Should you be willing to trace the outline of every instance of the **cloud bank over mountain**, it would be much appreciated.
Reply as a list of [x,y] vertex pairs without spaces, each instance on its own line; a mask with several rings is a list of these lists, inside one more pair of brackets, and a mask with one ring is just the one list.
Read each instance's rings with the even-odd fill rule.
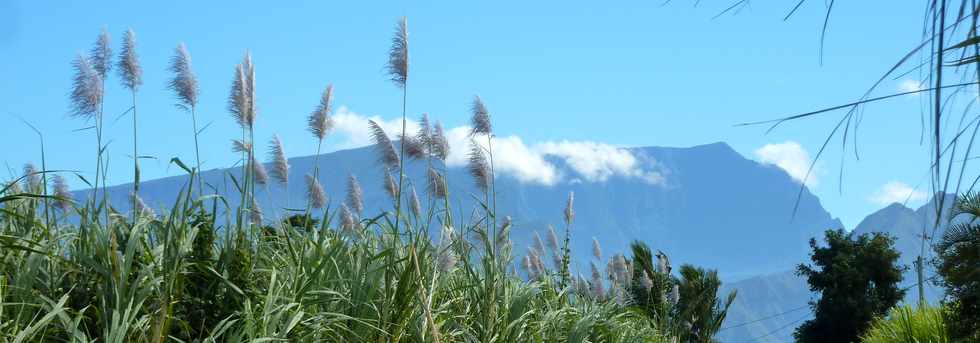
[[[493,145],[493,163],[498,175],[514,178],[520,182],[550,186],[562,181],[573,182],[604,182],[613,176],[638,179],[653,185],[661,185],[665,180],[665,172],[649,166],[657,166],[656,161],[644,160],[627,149],[604,143],[589,141],[548,141],[529,144],[517,135],[494,136]],[[368,122],[373,119],[392,139],[396,139],[402,128],[401,119],[386,120],[378,116],[366,116],[356,113],[345,107],[339,107],[334,116],[335,133],[343,138],[338,146],[342,149],[362,147],[373,144]],[[469,125],[445,129],[451,149],[447,164],[451,166],[462,166],[466,164],[471,140],[487,149],[486,137],[471,137]],[[405,124],[409,133],[417,132],[420,126],[416,120],[408,119]],[[564,174],[554,161],[560,161],[568,166],[573,173]]]

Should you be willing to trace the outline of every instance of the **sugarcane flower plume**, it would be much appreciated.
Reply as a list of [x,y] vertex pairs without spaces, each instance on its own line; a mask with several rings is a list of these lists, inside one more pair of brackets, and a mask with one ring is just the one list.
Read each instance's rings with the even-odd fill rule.
[[422,209],[421,204],[414,185],[412,185],[410,189],[411,189],[409,201],[411,213],[417,218],[421,218],[422,213]]
[[247,153],[251,152],[252,147],[251,143],[236,139],[232,139],[232,151],[238,153]]
[[592,245],[592,249],[593,257],[597,260],[601,260],[601,255],[602,255],[601,251],[601,247],[598,241],[594,236],[593,238]]
[[193,71],[191,63],[191,57],[184,43],[179,43],[175,50],[174,56],[171,56],[169,70],[175,75],[169,80],[168,88],[174,91],[179,102],[178,106],[188,110],[196,106],[199,92],[197,78]]
[[646,270],[645,269],[642,273],[640,280],[640,284],[642,288],[646,291],[647,291],[651,290],[653,286],[653,282]]
[[537,254],[543,254],[545,251],[545,247],[542,239],[538,231],[534,231],[533,238],[533,248]]
[[322,93],[320,101],[316,108],[310,115],[308,119],[308,129],[317,139],[322,141],[333,127],[334,123],[330,115],[332,108],[332,102],[333,84],[327,86],[323,93]]
[[447,195],[447,192],[444,178],[435,168],[429,167],[427,173],[428,176],[427,191],[433,198],[440,199],[445,199]]
[[278,135],[273,135],[273,136],[269,144],[271,164],[272,166],[272,175],[280,184],[284,186],[288,185],[289,177],[289,172],[290,166],[284,152],[284,149],[281,141]]
[[383,129],[373,120],[369,120],[369,124],[371,131],[372,138],[375,144],[376,149],[379,154],[379,159],[382,164],[388,168],[393,169],[398,169],[399,163],[399,157],[394,145]]
[[548,225],[548,238],[547,242],[548,248],[549,248],[553,251],[557,251],[559,246],[557,233],[555,229],[552,225]]
[[258,226],[262,225],[263,221],[263,215],[262,210],[253,197],[250,208],[250,219],[253,224]]
[[86,57],[78,54],[72,64],[74,72],[72,90],[70,97],[71,101],[71,116],[86,119],[92,119],[98,112],[103,96],[103,87],[102,78]]
[[255,184],[264,185],[268,183],[269,176],[267,171],[264,165],[257,160],[253,156],[251,162],[254,180]]
[[489,164],[482,148],[476,142],[471,140],[470,145],[470,150],[468,158],[468,163],[467,167],[469,172],[474,179],[478,188],[484,193],[488,192],[491,180],[491,173]]
[[256,114],[255,103],[255,71],[250,54],[246,52],[243,62],[237,65],[235,71],[235,76],[232,83],[232,90],[229,96],[229,110],[238,124],[243,128],[249,129],[253,127]]
[[430,154],[432,149],[431,148],[431,144],[432,130],[428,115],[427,113],[423,113],[419,121],[419,130],[415,136],[415,140],[420,143],[423,147],[426,154]]
[[60,175],[55,174],[52,181],[54,190],[54,195],[57,199],[56,206],[61,209],[64,214],[70,209],[73,197],[70,191],[66,180]]
[[414,159],[423,159],[427,157],[427,150],[424,143],[416,137],[408,135],[401,135],[402,142],[405,154]]
[[359,182],[355,175],[349,174],[347,182],[347,204],[354,212],[358,214],[362,213],[364,208],[363,199],[363,192]]
[[675,284],[672,288],[670,295],[671,299],[671,303],[676,306],[679,302],[681,297],[680,294],[679,285]]
[[448,158],[450,151],[450,147],[442,126],[438,120],[434,125],[433,132],[430,138],[429,144],[432,155],[440,160],[444,161]]
[[567,203],[564,212],[564,217],[566,225],[570,225],[574,220],[575,215],[574,206],[574,192],[569,192]]
[[104,26],[90,52],[91,63],[101,79],[105,79],[111,68],[111,58],[112,52],[110,46],[110,37],[107,29]]
[[398,201],[399,193],[399,188],[397,182],[391,173],[389,169],[385,169],[384,174],[384,187],[386,192],[390,197],[394,201]]
[[318,179],[312,175],[308,174],[306,175],[307,189],[307,197],[311,207],[318,209],[323,208],[326,203],[326,196],[323,188]]
[[39,189],[42,185],[42,178],[41,174],[33,163],[26,163],[23,168],[25,179],[24,177],[25,187],[24,187],[28,192],[32,192],[41,191]]
[[347,232],[351,232],[355,229],[357,221],[355,215],[347,205],[342,203],[341,205],[340,218],[340,223],[342,231]]
[[508,245],[510,241],[510,232],[512,225],[512,216],[505,216],[496,233],[495,242],[495,246],[502,247]]
[[479,96],[475,96],[471,108],[472,115],[471,120],[471,124],[472,126],[470,134],[473,135],[483,134],[488,135],[492,135],[492,130],[489,113],[485,105]]
[[119,64],[119,73],[125,87],[134,91],[142,84],[142,71],[136,51],[136,38],[133,29],[128,29],[124,36],[122,49],[120,53],[118,64]]
[[147,206],[142,198],[135,192],[130,192],[130,202],[134,204],[135,206],[133,210],[136,215],[138,216],[155,217],[155,213],[151,208]]
[[407,82],[408,77],[409,59],[408,40],[407,17],[402,17],[399,21],[396,27],[389,52],[389,56],[387,66],[387,71],[392,81],[398,86],[404,88]]

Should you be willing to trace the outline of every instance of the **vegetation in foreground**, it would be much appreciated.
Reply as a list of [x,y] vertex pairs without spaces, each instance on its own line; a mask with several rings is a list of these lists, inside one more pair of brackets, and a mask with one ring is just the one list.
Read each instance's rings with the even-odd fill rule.
[[[95,190],[88,199],[73,200],[63,175],[45,168],[42,144],[41,169],[28,164],[23,174],[0,188],[0,335],[5,341],[136,342],[296,341],[641,342],[712,342],[736,294],[717,299],[720,282],[716,272],[685,265],[676,276],[667,257],[636,241],[630,258],[618,253],[606,258],[595,241],[590,278],[572,274],[569,247],[575,215],[572,194],[565,205],[563,238],[551,227],[546,243],[539,237],[519,263],[513,259],[510,219],[496,215],[490,113],[480,98],[474,99],[469,169],[481,193],[474,196],[483,200],[470,218],[453,217],[443,165],[449,148],[439,123],[430,126],[426,116],[419,133],[401,132],[395,142],[376,122],[371,124],[393,211],[363,218],[361,183],[351,175],[345,200],[330,204],[318,180],[318,164],[305,181],[308,189],[306,208],[286,218],[265,218],[255,199],[255,186],[285,185],[292,181],[279,137],[270,140],[270,173],[255,155],[255,66],[249,54],[236,66],[228,108],[243,134],[234,141],[234,152],[241,154],[242,176],[226,175],[240,193],[235,201],[219,196],[197,176],[201,159],[195,150],[195,166],[172,160],[190,175],[172,208],[157,215],[139,197],[139,159],[134,157],[132,211],[121,213],[106,199],[105,139],[102,133],[104,85],[114,67],[132,96],[133,134],[137,139],[136,107],[142,71],[136,51],[135,33],[129,29],[117,64],[113,64],[109,35],[103,31],[89,56],[77,56],[71,96],[73,115],[94,124],[97,168],[92,182],[78,175]],[[189,113],[197,146],[197,83],[186,46],[178,45],[169,69],[178,106]],[[405,19],[396,26],[388,66],[393,83],[408,94],[408,33]],[[328,86],[306,123],[320,146],[332,127],[331,106],[333,86]],[[402,171],[406,158],[428,161],[425,197],[421,198]]]

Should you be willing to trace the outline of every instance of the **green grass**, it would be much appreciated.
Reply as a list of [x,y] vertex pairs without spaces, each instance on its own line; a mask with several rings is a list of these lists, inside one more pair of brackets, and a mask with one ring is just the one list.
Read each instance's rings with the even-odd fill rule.
[[862,337],[861,342],[866,343],[897,343],[901,342],[914,343],[942,343],[951,342],[945,322],[945,316],[943,307],[926,307],[914,308],[908,305],[904,305],[892,309],[887,317],[877,319]]

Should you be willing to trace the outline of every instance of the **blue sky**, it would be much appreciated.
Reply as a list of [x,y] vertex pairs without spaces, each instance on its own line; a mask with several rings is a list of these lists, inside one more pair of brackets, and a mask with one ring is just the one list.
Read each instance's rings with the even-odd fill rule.
[[[0,3],[0,72],[6,81],[0,84],[0,141],[6,147],[0,161],[13,170],[39,158],[35,135],[15,118],[21,117],[46,130],[49,169],[75,169],[90,173],[95,148],[91,133],[74,131],[88,124],[68,117],[71,61],[77,53],[87,51],[102,27],[107,27],[117,44],[127,27],[136,30],[145,83],[138,96],[142,153],[159,158],[143,162],[144,180],[180,173],[166,163],[173,155],[192,161],[190,117],[174,107],[172,94],[166,90],[167,62],[178,41],[187,43],[201,85],[200,121],[210,123],[201,146],[206,168],[226,167],[236,162],[227,142],[239,133],[225,106],[233,68],[249,48],[257,68],[259,102],[258,137],[281,135],[289,156],[312,155],[316,144],[305,130],[304,121],[327,83],[335,84],[335,106],[353,114],[393,119],[400,114],[400,92],[383,73],[389,40],[397,18],[409,17],[411,61],[408,110],[415,115],[426,111],[449,127],[467,124],[469,100],[479,93],[493,112],[496,134],[517,137],[527,145],[563,140],[600,142],[617,146],[687,146],[724,141],[749,158],[778,162],[792,172],[814,155],[839,116],[832,114],[788,124],[767,135],[763,127],[734,127],[736,123],[773,118],[853,101],[921,38],[921,3],[900,1],[884,6],[867,1],[836,2],[820,65],[820,30],[824,12],[823,1],[808,1],[790,21],[781,21],[791,4],[754,4],[735,14],[711,19],[731,2],[702,0],[697,8],[689,1],[576,2],[426,2],[262,2],[172,1],[156,3],[126,1],[46,2],[10,0]],[[838,179],[841,155],[838,142],[819,163],[813,190],[832,214],[841,217],[848,229],[881,205],[880,191],[909,193],[902,185],[927,187],[928,147],[919,144],[921,99],[908,96],[866,107],[858,144],[861,160],[848,151],[843,181]],[[110,138],[110,185],[130,181],[131,118],[114,119],[128,107],[128,95],[113,77],[106,95],[107,134]],[[878,94],[895,92],[918,77],[918,73],[884,84]],[[340,135],[329,140],[328,151],[356,143]]]

